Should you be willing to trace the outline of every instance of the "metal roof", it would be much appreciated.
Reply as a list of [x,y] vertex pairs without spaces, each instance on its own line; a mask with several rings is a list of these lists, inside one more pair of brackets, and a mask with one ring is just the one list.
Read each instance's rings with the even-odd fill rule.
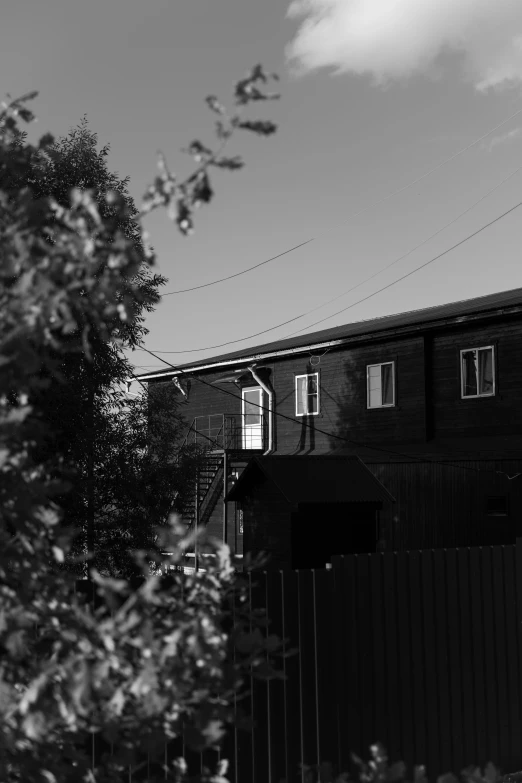
[[[522,306],[522,287],[455,302],[342,325],[307,334],[279,340],[210,357],[204,360],[176,365],[185,371],[228,361],[253,358],[262,358],[262,354],[270,354],[288,349],[308,348],[325,342],[389,331],[403,327],[435,323],[440,320],[496,311],[515,306]],[[139,378],[159,377],[173,372],[173,370],[166,369],[137,376]]]
[[369,502],[396,501],[383,485],[357,456],[313,455],[268,455],[252,457],[235,485],[228,493],[227,500],[233,501],[241,499],[248,491],[251,480],[257,471],[261,471],[279,490],[289,503],[328,502]]

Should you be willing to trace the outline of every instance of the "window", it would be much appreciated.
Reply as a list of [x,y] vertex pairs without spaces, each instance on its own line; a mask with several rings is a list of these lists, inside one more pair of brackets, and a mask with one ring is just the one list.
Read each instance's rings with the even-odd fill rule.
[[486,505],[486,511],[488,516],[508,516],[507,496],[500,496],[498,497],[491,497],[487,498]]
[[319,410],[318,373],[296,376],[296,416],[313,415],[318,414]]
[[495,394],[494,351],[493,345],[484,347],[462,350],[460,351],[461,361],[461,397],[466,398],[473,397],[490,396]]
[[386,363],[376,364],[367,366],[367,407],[372,408],[389,407],[395,405],[395,383],[394,362],[388,362]]

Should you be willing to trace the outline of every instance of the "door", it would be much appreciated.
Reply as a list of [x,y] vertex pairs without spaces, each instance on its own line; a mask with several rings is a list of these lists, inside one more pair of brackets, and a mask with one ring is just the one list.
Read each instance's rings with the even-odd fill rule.
[[263,404],[262,399],[262,389],[259,387],[242,389],[242,449],[263,449],[263,434],[262,430],[263,416],[263,412],[260,406]]

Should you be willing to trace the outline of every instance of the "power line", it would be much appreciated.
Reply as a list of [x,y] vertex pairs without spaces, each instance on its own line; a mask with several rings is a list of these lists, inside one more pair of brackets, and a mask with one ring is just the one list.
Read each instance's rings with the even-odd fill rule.
[[277,255],[240,272],[228,276],[211,282],[190,288],[159,294],[163,297],[170,295],[179,294],[211,286],[231,279],[242,275],[281,257],[313,241],[316,238],[311,238]]
[[[349,216],[335,225],[343,224],[355,218],[415,185],[475,146],[516,117],[522,112],[521,108],[489,131],[434,167],[424,174],[411,182],[376,201]],[[162,297],[171,295],[175,295],[192,291],[217,284],[247,273],[287,254],[317,239],[327,233],[327,231],[323,231],[315,237],[292,247],[273,257],[232,275],[212,281],[208,283],[193,287],[164,293]]]
[[[518,473],[513,476],[509,476],[505,471],[500,471],[484,470],[467,466],[462,466],[440,461],[428,459],[380,447],[357,441],[325,431],[304,421],[299,421],[292,417],[287,416],[277,411],[273,411],[274,415],[301,426],[304,424],[306,428],[333,438],[353,445],[402,457],[424,463],[436,464],[480,473],[486,472],[504,475],[510,480],[515,478],[522,474]],[[195,375],[196,380],[203,384],[230,396],[242,402],[241,397],[223,388],[214,386]],[[172,365],[169,361],[163,359],[148,349],[142,349],[173,369],[179,372],[183,375],[191,375],[179,366]],[[264,411],[269,411],[268,407],[255,403],[250,403]]]
[[522,205],[521,201],[514,206],[460,241],[428,261],[397,279],[379,289],[371,294],[344,308],[304,328],[309,328],[332,318],[361,303],[366,301],[381,292],[389,288],[408,277],[442,257],[466,242],[518,208]]
[[[325,303],[309,311],[310,313],[325,306],[355,290],[376,277],[380,274],[407,257],[421,247],[444,231],[474,209],[478,204],[482,202],[514,176],[522,170],[521,165],[510,174],[460,214],[410,250],[356,285]],[[314,325],[315,324],[311,324],[286,336],[284,339],[298,334]]]
[[[383,287],[363,298],[332,314],[309,325],[298,331],[279,339],[286,339],[298,333],[330,319],[363,302],[364,302],[408,277],[442,257],[474,237],[481,232],[506,216],[522,205],[522,201],[514,206],[477,230],[458,242],[434,257]],[[248,340],[292,322],[304,316],[300,315],[275,326],[252,335],[237,340],[229,341],[225,343],[196,349],[186,349],[182,351],[157,351],[158,353],[171,354],[183,354],[210,350],[223,347],[243,341]],[[402,259],[397,259],[381,271],[382,271]],[[447,225],[449,225],[459,219],[457,218]],[[367,281],[362,282],[353,288],[355,288]],[[307,315],[314,310],[311,310],[303,315]],[[320,306],[313,309],[319,309]],[[472,208],[471,206],[466,212]],[[376,273],[373,277],[380,273]],[[441,230],[435,233],[440,233]],[[140,350],[147,350],[145,349],[137,349]],[[400,257],[404,258],[405,256]],[[344,294],[339,295],[343,296]]]

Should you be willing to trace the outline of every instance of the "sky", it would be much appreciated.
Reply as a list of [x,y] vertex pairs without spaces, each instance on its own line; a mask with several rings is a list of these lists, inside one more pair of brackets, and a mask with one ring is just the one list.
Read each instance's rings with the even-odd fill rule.
[[[148,318],[145,346],[171,364],[185,363],[319,329],[469,298],[522,286],[520,247],[522,207],[406,279],[390,285],[522,201],[522,57],[522,3],[518,0],[264,0],[258,3],[241,0],[3,0],[0,33],[0,65],[4,98],[37,89],[40,96],[31,104],[39,122],[28,129],[31,143],[47,132],[63,136],[86,115],[102,146],[110,143],[109,169],[130,178],[129,189],[137,204],[156,175],[156,152],[161,150],[178,177],[189,175],[193,162],[180,150],[195,138],[212,146],[214,117],[205,104],[205,96],[214,94],[231,109],[233,86],[257,62],[280,75],[281,100],[266,102],[250,114],[276,122],[277,133],[265,139],[243,131],[230,141],[229,154],[243,156],[246,165],[240,172],[212,172],[215,199],[196,213],[195,233],[186,239],[160,210],[143,220],[157,257],[157,270],[170,279],[163,292],[200,286],[245,270],[312,238],[309,243],[248,273],[190,292],[167,296]],[[129,355],[138,374],[169,366],[138,350]],[[271,328],[307,312],[307,316],[275,329]]]

